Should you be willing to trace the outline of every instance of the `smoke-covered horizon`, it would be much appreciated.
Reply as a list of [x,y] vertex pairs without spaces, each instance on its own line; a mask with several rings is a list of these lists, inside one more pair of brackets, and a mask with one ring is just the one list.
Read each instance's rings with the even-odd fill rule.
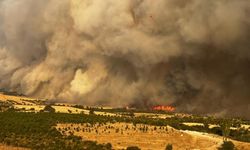
[[77,103],[91,105],[100,105],[121,106],[134,105],[138,107],[146,107],[159,104],[170,104],[176,106],[178,111],[197,113],[249,117],[250,111],[250,42],[250,1],[240,0],[203,1],[197,0],[125,0],[119,1],[113,0],[0,0],[0,88],[17,91],[26,95],[51,99],[66,100]]

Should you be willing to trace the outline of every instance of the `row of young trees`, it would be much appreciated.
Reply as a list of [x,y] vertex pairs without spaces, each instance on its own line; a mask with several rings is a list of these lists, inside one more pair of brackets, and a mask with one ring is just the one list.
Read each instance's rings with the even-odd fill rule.
[[[117,122],[133,122],[133,120],[126,120],[126,118],[118,117],[108,117],[93,115],[73,114],[51,113],[42,112],[40,113],[29,113],[10,111],[5,112],[0,112],[0,143],[21,147],[25,147],[38,150],[40,149],[57,150],[82,150],[86,149],[93,150],[108,150],[112,149],[112,145],[110,143],[104,144],[98,144],[92,141],[84,141],[79,137],[72,134],[69,136],[62,135],[55,127],[57,123],[87,123],[94,124],[98,123]],[[136,122],[142,122],[142,120]]]

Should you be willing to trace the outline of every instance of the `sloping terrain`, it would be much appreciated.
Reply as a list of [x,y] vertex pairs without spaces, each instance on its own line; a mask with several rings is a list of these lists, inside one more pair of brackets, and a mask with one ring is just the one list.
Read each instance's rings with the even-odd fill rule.
[[[202,139],[212,142],[217,143],[217,146],[220,146],[222,144],[223,138],[220,136],[212,134],[205,133],[193,131],[180,131],[186,133],[190,135],[195,139]],[[250,143],[236,141],[234,140],[229,140],[232,141],[234,143],[238,150],[250,150]],[[210,150],[216,149],[216,147],[214,146],[210,148],[212,149]]]
[[[163,150],[167,144],[172,144],[175,150],[185,150],[183,149],[192,150],[216,150],[222,143],[222,137],[211,134],[197,132],[187,131],[182,131],[176,130],[168,126],[164,127],[159,127],[147,125],[139,124],[135,125],[128,123],[121,123],[109,124],[111,123],[103,125],[97,124],[98,125],[82,124],[58,124],[57,127],[58,130],[65,134],[73,134],[81,137],[86,140],[96,141],[99,143],[111,143],[114,149],[125,149],[129,146],[137,146],[144,150]],[[250,150],[250,143],[248,143],[233,141],[233,142],[239,150]]]
[[[8,95],[1,93],[0,94],[0,102],[4,103],[2,104],[13,106],[13,108],[21,111],[25,111],[38,112],[44,109],[44,108],[46,104],[46,100],[30,98],[22,96],[18,96]],[[58,106],[53,105],[52,107],[55,109],[55,112],[62,113],[70,113],[77,114],[81,113],[88,114],[89,112],[88,110],[76,108],[72,105]]]
[[20,96],[6,95],[2,93],[0,93],[0,101],[5,103],[9,103],[15,105],[38,105],[44,102],[44,100],[40,100],[32,98],[24,97],[25,96]]

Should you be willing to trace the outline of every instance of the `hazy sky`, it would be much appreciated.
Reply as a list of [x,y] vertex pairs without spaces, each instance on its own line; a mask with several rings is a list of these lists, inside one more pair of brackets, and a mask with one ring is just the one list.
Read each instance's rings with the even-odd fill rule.
[[74,102],[91,105],[102,105],[121,106],[134,105],[138,107],[148,107],[159,104],[171,104],[176,106],[178,111],[249,117],[250,109],[250,1],[244,0],[223,0],[217,1],[191,0],[79,0],[0,0],[0,88],[20,92],[30,96]]

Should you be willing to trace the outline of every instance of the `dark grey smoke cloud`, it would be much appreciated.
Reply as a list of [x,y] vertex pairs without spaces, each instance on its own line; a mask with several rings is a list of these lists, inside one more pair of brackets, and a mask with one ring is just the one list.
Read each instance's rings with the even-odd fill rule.
[[118,106],[135,105],[139,107],[147,107],[158,104],[171,104],[176,106],[179,111],[208,114],[240,116],[249,118],[250,110],[250,20],[250,1],[244,0],[222,0],[218,1],[184,0],[104,0],[1,0],[0,6],[0,88],[16,91],[32,96],[52,99],[65,100],[91,105],[107,105]]

